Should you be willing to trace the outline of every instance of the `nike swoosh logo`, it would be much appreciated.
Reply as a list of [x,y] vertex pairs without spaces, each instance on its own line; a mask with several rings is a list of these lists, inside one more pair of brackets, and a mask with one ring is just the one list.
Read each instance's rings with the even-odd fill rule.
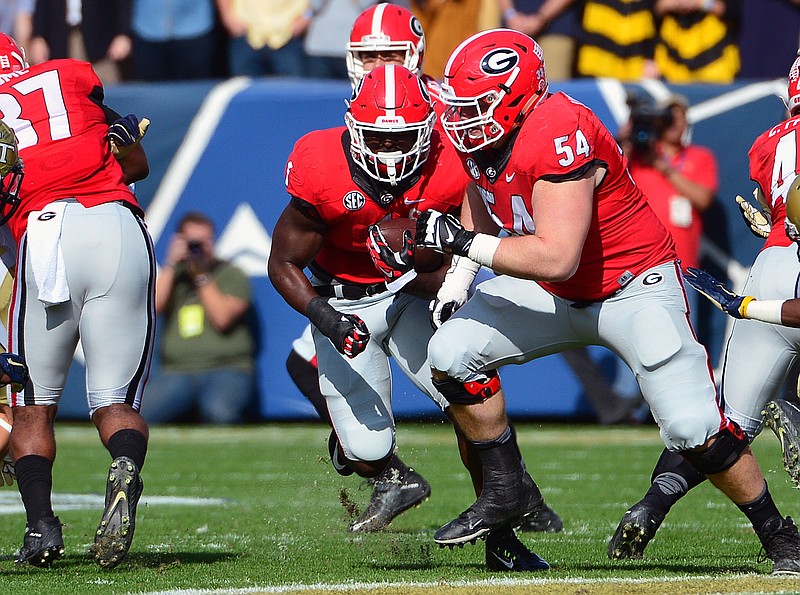
[[422,202],[426,199],[423,198],[419,199],[414,199],[404,198],[404,204],[407,205],[417,204]]
[[508,183],[510,183],[513,179],[515,176],[515,172],[510,174],[505,174],[505,181]]
[[444,238],[444,243],[447,244],[451,243],[454,239],[454,235],[452,231],[449,229],[447,229],[446,232],[447,235],[445,239]]
[[111,506],[108,510],[112,510],[116,508],[117,504],[121,501],[126,500],[126,496],[124,492],[120,491],[117,495]]
[[514,565],[512,560],[508,560],[494,552],[491,552],[493,556],[507,568],[512,570]]
[[468,529],[471,530],[481,525],[482,524],[482,520],[479,520],[473,524],[472,520],[468,525]]

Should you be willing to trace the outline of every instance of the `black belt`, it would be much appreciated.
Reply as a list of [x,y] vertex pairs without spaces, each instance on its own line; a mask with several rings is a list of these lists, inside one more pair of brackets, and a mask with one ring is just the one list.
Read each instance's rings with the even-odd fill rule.
[[315,286],[314,289],[319,296],[327,298],[335,297],[340,299],[357,300],[362,298],[379,294],[388,290],[385,283],[377,283],[369,285],[360,285],[338,284],[319,286]]

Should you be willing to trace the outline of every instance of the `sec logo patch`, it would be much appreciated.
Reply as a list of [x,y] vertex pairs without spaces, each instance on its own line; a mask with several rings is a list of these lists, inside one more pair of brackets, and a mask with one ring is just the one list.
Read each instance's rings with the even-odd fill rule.
[[363,208],[366,202],[365,196],[361,193],[357,191],[353,191],[346,194],[343,199],[343,204],[347,209],[351,211],[355,211]]

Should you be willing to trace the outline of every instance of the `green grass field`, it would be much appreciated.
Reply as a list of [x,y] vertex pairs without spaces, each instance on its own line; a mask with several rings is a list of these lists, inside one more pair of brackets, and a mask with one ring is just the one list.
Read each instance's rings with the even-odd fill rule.
[[[562,516],[566,530],[558,534],[522,534],[522,539],[551,563],[551,571],[522,576],[486,572],[483,543],[453,550],[439,549],[432,541],[433,531],[474,501],[469,480],[458,459],[451,427],[440,423],[401,423],[397,431],[401,455],[430,481],[433,491],[429,501],[397,518],[383,534],[348,534],[348,502],[363,509],[371,492],[361,479],[338,477],[327,460],[327,430],[321,424],[277,424],[240,428],[159,428],[153,429],[133,547],[125,563],[113,570],[99,569],[86,554],[100,515],[108,458],[90,425],[57,425],[59,452],[54,476],[55,508],[63,523],[67,556],[48,570],[13,566],[13,555],[20,546],[25,522],[16,488],[0,487],[0,594],[84,595],[222,589],[243,593],[305,592],[439,593],[726,593],[800,591],[800,581],[771,578],[769,562],[758,563],[759,544],[744,516],[708,483],[695,490],[675,508],[648,549],[643,561],[610,562],[606,556],[606,543],[625,509],[644,492],[661,445],[655,425],[638,428],[518,424],[519,442],[530,469],[549,502]],[[786,515],[800,516],[800,499],[783,472],[776,438],[767,431],[754,444],[775,498]]]

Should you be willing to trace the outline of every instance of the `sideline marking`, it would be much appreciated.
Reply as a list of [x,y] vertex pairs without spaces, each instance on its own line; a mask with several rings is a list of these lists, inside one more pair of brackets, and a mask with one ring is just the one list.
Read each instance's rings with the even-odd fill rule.
[[[99,494],[87,494],[53,493],[53,506],[59,510],[91,510],[102,508],[104,504],[104,496]],[[204,506],[219,506],[226,503],[226,499],[216,498],[184,497],[170,496],[149,496],[145,494],[140,501],[140,505]],[[11,490],[0,490],[0,515],[21,514],[25,512],[19,493]]]
[[183,589],[146,592],[138,595],[235,595],[285,593],[291,593],[309,591],[362,591],[367,592],[377,589],[394,589],[411,588],[420,589],[450,587],[486,587],[499,586],[504,587],[527,586],[598,584],[623,584],[630,585],[643,584],[676,584],[699,581],[720,581],[727,582],[739,579],[755,578],[762,579],[784,579],[788,577],[775,577],[753,573],[727,574],[723,577],[719,575],[698,575],[678,577],[667,577],[647,579],[629,578],[618,579],[600,578],[523,579],[502,578],[468,581],[416,582],[403,581],[395,582],[354,583],[328,584],[322,583],[303,585],[299,584],[293,585],[265,587],[253,587],[233,589]]

